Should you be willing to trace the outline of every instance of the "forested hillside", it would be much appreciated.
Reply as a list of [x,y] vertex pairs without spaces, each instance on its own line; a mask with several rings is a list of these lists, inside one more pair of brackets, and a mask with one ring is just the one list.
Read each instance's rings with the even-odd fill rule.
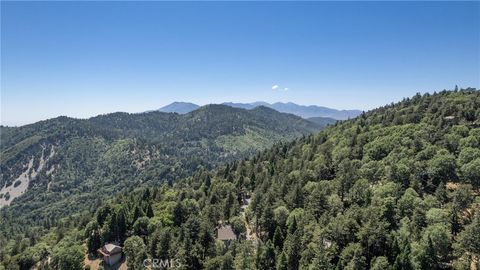
[[170,113],[154,112],[139,114],[116,113],[98,116],[85,120],[60,117],[17,128],[2,128],[1,151],[0,206],[11,205],[0,210],[0,246],[5,247],[6,238],[12,240],[12,235],[19,235],[32,231],[32,226],[38,226],[40,230],[55,226],[60,218],[85,211],[92,211],[104,201],[117,193],[148,182],[159,184],[164,182],[169,183],[188,176],[198,169],[211,169],[220,163],[248,156],[279,141],[286,141],[319,130],[318,126],[297,116],[279,113],[273,110],[261,107],[250,111],[219,105],[209,105],[184,115]]
[[323,127],[329,125],[333,124],[338,121],[332,118],[324,117],[312,117],[307,119],[308,120],[317,124]]
[[[91,218],[88,214],[64,219],[43,238],[32,236],[5,244],[1,258],[5,267],[29,267],[37,263],[56,269],[82,269],[84,252],[95,254],[96,249],[104,242],[119,242],[124,248],[129,269],[141,269],[145,258],[180,259],[183,269],[469,269],[480,263],[480,93],[473,89],[419,95],[363,114],[355,119],[339,122],[318,133],[287,143],[279,143],[253,157],[231,162],[212,170],[200,169],[193,175],[173,184],[138,189],[114,198],[99,208]],[[238,239],[228,244],[216,239],[216,229],[221,224],[230,224]],[[241,206],[247,206],[244,213]]]

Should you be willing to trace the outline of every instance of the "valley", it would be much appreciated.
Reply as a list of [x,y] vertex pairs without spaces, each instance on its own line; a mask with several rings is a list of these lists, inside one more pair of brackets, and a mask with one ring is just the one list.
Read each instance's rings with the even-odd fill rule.
[[480,270],[480,1],[65,1],[28,1],[0,0],[0,270],[440,270]]
[[184,115],[156,112],[137,114],[115,113],[83,120],[63,117],[56,118],[17,128],[2,129],[2,139],[0,147],[2,156],[0,185],[4,187],[0,190],[0,242],[2,247],[8,247],[6,240],[15,235],[20,236],[35,232],[36,238],[40,237],[52,227],[58,227],[64,218],[75,216],[81,217],[97,208],[117,194],[127,193],[141,186],[173,185],[176,180],[184,178],[201,169],[212,169],[220,164],[250,156],[259,150],[265,149],[279,142],[292,140],[319,130],[320,126],[292,115],[283,114],[267,108],[260,108],[250,111],[219,105],[210,105]]
[[[145,125],[135,122],[116,131],[128,135],[110,142],[104,138],[89,139],[82,153],[93,154],[91,169],[95,174],[86,177],[87,187],[97,181],[108,184],[109,199],[95,203],[95,208],[68,209],[70,214],[52,223],[32,223],[27,215],[20,219],[18,209],[26,209],[21,195],[10,207],[2,209],[2,260],[4,265],[28,265],[32,262],[44,264],[47,256],[53,266],[62,264],[64,255],[81,258],[77,264],[82,265],[85,252],[95,256],[102,243],[117,243],[122,246],[129,269],[141,269],[143,260],[148,258],[179,259],[186,269],[267,269],[334,268],[383,269],[389,265],[395,269],[457,269],[478,263],[480,253],[474,245],[478,245],[480,169],[480,96],[478,90],[468,89],[419,95],[365,113],[353,119],[336,123],[313,135],[308,135],[309,129],[291,135],[284,140],[280,137],[269,137],[267,128],[260,133],[258,126],[242,130],[241,125],[232,125],[228,127],[235,135],[219,132],[215,145],[185,130],[190,138],[197,138],[211,147],[225,146],[224,150],[232,155],[231,160],[219,151],[216,165],[197,167],[179,174],[170,181],[156,181],[163,171],[153,171],[167,161],[151,164],[165,153],[161,145],[140,142],[140,138],[154,141],[154,133],[142,132],[132,127]],[[258,112],[261,116],[272,115],[282,123],[287,119],[298,125],[291,129],[311,127],[306,121],[265,108]],[[237,239],[228,243],[215,239],[219,224],[228,224]],[[214,106],[215,114],[208,110],[187,115],[188,119],[209,119],[208,124],[220,109],[223,113],[226,108]],[[94,122],[122,127],[119,116],[107,116],[98,117]],[[8,235],[30,236],[29,248],[23,248]],[[57,141],[54,152],[47,160],[62,156],[62,144]],[[55,180],[49,189],[60,191],[69,186]],[[68,201],[76,196],[85,203],[88,197],[71,189]],[[61,169],[74,165],[62,162],[54,174],[65,177]],[[113,183],[125,186],[127,192],[112,192]],[[232,120],[247,110],[235,109]],[[121,175],[136,185],[116,180]],[[261,138],[274,138],[278,142],[269,144]],[[24,250],[13,256],[7,255],[18,249]],[[247,145],[252,145],[258,150],[249,152]],[[73,148],[70,141],[66,149],[83,149]],[[70,154],[63,157],[67,160],[74,158]],[[175,167],[175,173],[186,165]],[[80,160],[81,164],[91,164],[86,160]],[[106,196],[101,193],[91,193],[95,196]],[[23,224],[21,230],[13,224]]]

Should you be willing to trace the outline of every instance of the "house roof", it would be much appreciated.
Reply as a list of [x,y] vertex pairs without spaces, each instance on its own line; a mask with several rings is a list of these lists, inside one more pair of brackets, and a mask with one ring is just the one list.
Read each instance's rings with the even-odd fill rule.
[[231,226],[230,225],[226,225],[218,228],[217,233],[217,239],[220,240],[224,241],[227,240],[235,240],[236,238],[236,236],[233,231]]
[[122,248],[119,246],[111,243],[107,243],[109,244],[106,244],[98,250],[102,255],[106,256],[115,254],[120,253],[122,252]]
[[246,209],[250,203],[251,201],[251,199],[249,198],[247,199],[243,199],[243,204],[241,205],[241,209]]

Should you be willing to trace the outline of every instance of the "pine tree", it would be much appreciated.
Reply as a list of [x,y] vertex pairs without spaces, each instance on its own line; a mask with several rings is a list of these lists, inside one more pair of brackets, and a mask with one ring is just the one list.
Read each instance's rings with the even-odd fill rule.
[[117,238],[122,242],[124,241],[127,233],[128,228],[127,219],[127,214],[125,209],[123,208],[119,211],[119,215],[117,217],[117,221],[118,233]]
[[145,214],[142,209],[141,209],[139,205],[136,205],[134,211],[133,218],[133,222],[134,222],[139,218],[145,216]]
[[443,182],[439,184],[435,192],[435,196],[439,202],[443,205],[444,204],[448,201],[448,194],[446,188],[446,186],[444,182]]
[[143,195],[143,201],[149,201],[151,198],[151,193],[149,188],[146,188]]
[[280,250],[284,247],[283,246],[284,237],[281,229],[280,226],[277,226],[275,230],[275,232],[273,238],[273,244],[275,248]]
[[146,214],[148,218],[150,218],[154,217],[154,214],[153,209],[151,203],[149,203],[147,207],[147,214]]
[[275,270],[275,250],[273,245],[271,241],[269,239],[266,244],[262,248],[259,256],[257,266],[258,264],[258,269],[273,270]]
[[404,248],[402,252],[398,255],[395,261],[392,269],[395,270],[413,270],[413,268],[410,262],[410,251],[411,253],[410,245],[411,244],[407,243]]
[[97,251],[101,246],[101,238],[99,233],[98,230],[94,230],[91,235],[87,238],[87,248],[89,253],[96,253]]
[[262,228],[266,233],[266,238],[271,240],[275,232],[275,223],[273,209],[271,205],[267,205],[264,209],[260,220],[260,225]]
[[292,234],[288,233],[287,237],[284,244],[283,250],[286,256],[288,269],[294,269],[292,270],[298,269],[301,256],[301,248],[300,243],[301,245],[301,240],[298,229],[297,231],[296,231]]
[[177,202],[174,207],[173,210],[173,221],[175,226],[180,226],[184,221],[184,211],[183,206],[181,202]]
[[288,230],[288,234],[294,234],[297,230],[298,227],[295,215],[293,218],[293,222],[289,225]]
[[285,252],[281,252],[278,260],[276,264],[276,270],[289,270],[289,268],[287,264],[287,258]]
[[422,262],[421,260],[422,269],[431,269],[433,270],[438,268],[438,259],[435,248],[432,241],[431,237],[428,237],[427,245],[426,246],[424,252],[424,256],[422,256]]

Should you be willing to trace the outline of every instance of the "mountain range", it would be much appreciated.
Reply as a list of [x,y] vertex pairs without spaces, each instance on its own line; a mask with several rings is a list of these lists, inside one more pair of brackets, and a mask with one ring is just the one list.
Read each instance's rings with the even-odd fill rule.
[[0,160],[0,177],[0,247],[7,234],[21,231],[31,225],[46,227],[55,226],[60,219],[72,214],[94,209],[116,194],[142,185],[168,183],[173,183],[178,179],[185,178],[200,169],[212,169],[219,164],[247,157],[276,143],[289,141],[320,130],[321,126],[291,114],[280,113],[264,106],[248,110],[221,105],[206,105],[186,114],[165,113],[157,111],[137,114],[117,113],[96,116],[89,119],[77,119],[66,117],[59,117],[20,127],[1,127]]
[[[124,247],[128,267],[140,270],[145,259],[175,257],[189,269],[346,269],[469,269],[471,265],[478,264],[480,223],[480,93],[475,88],[414,96],[367,112],[356,118],[338,122],[322,130],[312,122],[262,106],[247,110],[221,105],[208,105],[186,114],[154,112],[139,114],[114,113],[83,120],[61,117],[17,128],[2,128],[1,154],[2,194],[5,200],[4,187],[25,187],[24,181],[28,181],[27,189],[8,206],[0,210],[0,265],[6,269],[29,269],[36,266],[58,269],[83,269],[85,263],[92,268],[98,249],[105,243],[115,242]],[[228,240],[218,238],[219,229],[230,231]]]
[[[266,102],[240,103],[226,102],[223,105],[250,110],[251,109],[261,106],[269,107],[280,112],[293,114],[303,118],[322,117],[326,117],[338,120],[343,120],[353,118],[361,114],[363,112],[359,110],[339,110],[326,107],[311,105],[310,106],[300,105],[291,102],[285,103],[279,102],[270,104]],[[187,113],[198,108],[200,106],[195,104],[186,102],[174,102],[159,109],[159,111],[166,112],[175,112],[181,114]]]
[[[93,252],[97,249],[97,239],[119,239],[127,247],[138,246],[150,248],[150,254],[127,254],[129,265],[140,265],[143,259],[174,254],[191,269],[469,269],[476,269],[480,255],[480,92],[471,89],[460,91],[444,91],[434,94],[417,95],[365,113],[359,117],[332,125],[319,132],[288,143],[280,143],[248,159],[229,163],[211,170],[202,170],[171,187],[140,189],[101,208],[93,216],[86,227],[89,236],[83,239]],[[146,215],[128,215],[123,231],[116,230],[111,224],[122,224],[122,212],[129,213],[142,212],[134,209],[145,209]],[[219,234],[229,228],[232,236],[229,241],[223,241]],[[167,195],[182,194],[181,200]],[[138,230],[141,226],[154,230]]]

